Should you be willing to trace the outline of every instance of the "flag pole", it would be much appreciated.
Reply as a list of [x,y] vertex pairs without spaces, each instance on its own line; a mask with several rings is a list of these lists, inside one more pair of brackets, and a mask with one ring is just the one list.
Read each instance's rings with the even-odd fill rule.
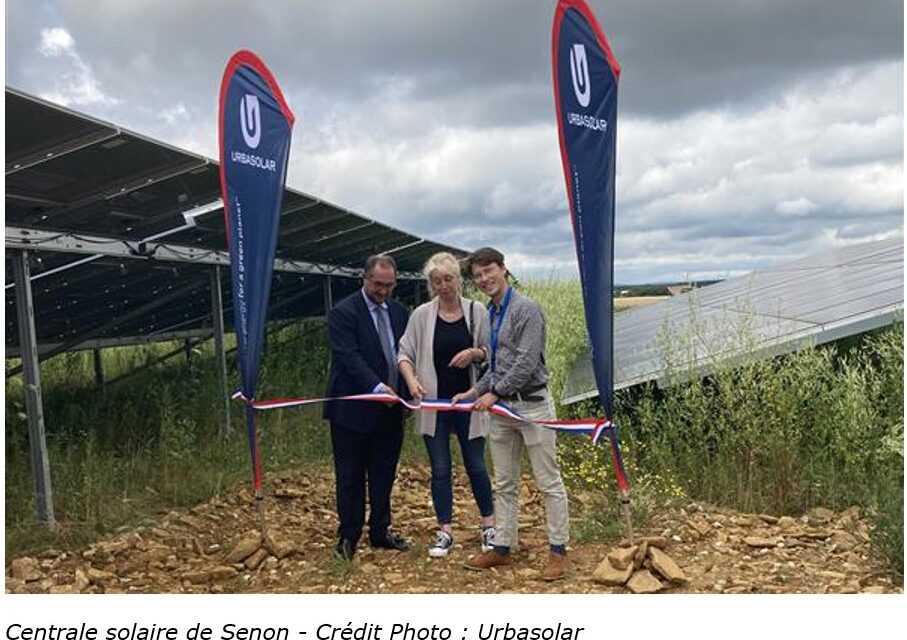
[[255,408],[249,403],[246,407],[247,427],[249,435],[250,451],[252,459],[254,484],[254,497],[262,540],[266,539],[267,533],[267,524],[265,512],[264,498],[262,482],[262,476],[257,425],[257,417]]
[[627,479],[623,464],[616,428],[613,422],[608,428],[609,443],[611,447],[612,457],[612,462],[617,483],[620,503],[620,509],[624,519],[627,534],[627,538],[631,545],[634,543],[634,532],[632,518],[632,504],[629,483]]
[[617,95],[621,67],[599,23],[586,0],[557,0],[552,31],[552,69],[560,151],[574,233],[587,328],[593,356],[593,368],[600,401],[606,421],[623,517],[629,539],[634,539],[629,485],[623,467],[613,416],[613,320],[616,134],[617,128]]
[[273,268],[294,118],[274,76],[261,59],[251,50],[239,50],[230,57],[222,77],[218,113],[218,136],[220,151],[220,177],[226,235],[230,261],[234,324],[237,340],[237,354],[246,406],[247,435],[253,469],[255,504],[262,538],[267,534],[256,411],[253,402],[259,376]]

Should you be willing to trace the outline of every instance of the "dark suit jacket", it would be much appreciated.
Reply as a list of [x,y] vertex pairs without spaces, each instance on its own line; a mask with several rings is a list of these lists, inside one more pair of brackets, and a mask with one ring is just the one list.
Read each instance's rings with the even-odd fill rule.
[[[379,382],[387,383],[387,364],[380,345],[376,328],[360,289],[353,294],[343,299],[330,312],[328,318],[328,336],[331,352],[331,365],[326,395],[330,397],[367,393],[371,392]],[[373,402],[344,401],[325,403],[323,417],[331,422],[351,430],[365,433],[374,430],[382,411],[387,411],[385,405]],[[408,320],[408,313],[402,305],[394,300],[387,300],[395,345],[398,345]],[[403,397],[408,397],[408,390],[401,375],[397,391]],[[399,411],[402,421],[402,407],[394,404],[394,411]]]

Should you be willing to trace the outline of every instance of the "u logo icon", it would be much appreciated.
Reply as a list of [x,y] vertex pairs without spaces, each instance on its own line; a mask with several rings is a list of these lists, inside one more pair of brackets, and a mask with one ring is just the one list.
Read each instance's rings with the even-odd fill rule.
[[579,103],[583,108],[588,107],[590,100],[590,82],[588,66],[585,48],[583,44],[574,44],[570,51],[570,63],[571,73],[575,94]]
[[261,121],[260,108],[257,96],[247,94],[241,99],[240,108],[240,120],[242,134],[245,142],[249,148],[254,149],[259,145],[261,134]]

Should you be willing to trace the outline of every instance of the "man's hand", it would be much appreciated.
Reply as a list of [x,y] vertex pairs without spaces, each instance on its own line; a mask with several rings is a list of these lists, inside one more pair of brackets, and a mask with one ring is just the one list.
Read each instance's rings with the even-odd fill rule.
[[451,405],[455,404],[461,400],[471,400],[477,398],[477,394],[474,386],[468,390],[464,392],[457,394],[453,397],[451,401]]
[[477,410],[486,411],[499,400],[499,396],[492,392],[489,392],[484,394],[475,401],[474,408]]
[[399,401],[399,397],[393,388],[388,385],[382,382],[379,390],[381,394],[382,393],[388,394],[392,396]]

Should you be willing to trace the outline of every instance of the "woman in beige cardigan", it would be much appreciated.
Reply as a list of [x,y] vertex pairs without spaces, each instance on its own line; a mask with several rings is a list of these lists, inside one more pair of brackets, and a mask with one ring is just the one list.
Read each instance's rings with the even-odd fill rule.
[[[458,262],[453,255],[444,252],[433,255],[427,262],[424,271],[433,299],[414,310],[399,344],[398,357],[399,370],[407,384],[414,400],[419,401],[423,397],[448,399],[470,388],[475,382],[475,363],[486,360],[489,333],[487,313],[482,305],[460,295],[462,279]],[[451,411],[421,411],[416,415],[416,428],[425,441],[432,468],[431,488],[432,499],[439,526],[435,541],[428,550],[429,557],[445,557],[452,546],[452,499],[450,434],[457,436],[474,497],[481,516],[481,542],[483,551],[492,548],[494,535],[493,499],[490,479],[484,460],[485,437],[490,429],[486,413]]]

